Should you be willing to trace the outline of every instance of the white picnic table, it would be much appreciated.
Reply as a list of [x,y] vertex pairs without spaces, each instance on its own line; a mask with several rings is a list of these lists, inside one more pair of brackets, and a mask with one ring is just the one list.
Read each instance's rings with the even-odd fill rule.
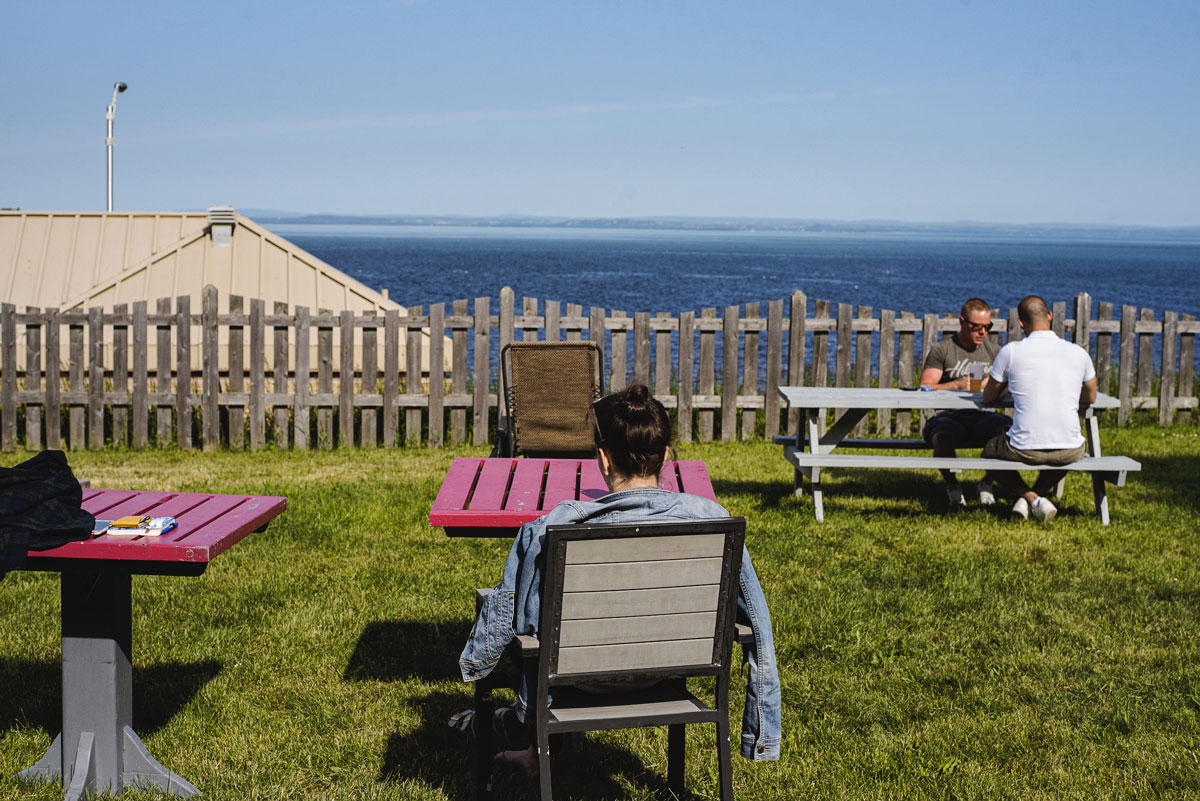
[[[876,449],[926,450],[930,447],[921,439],[862,439],[847,436],[872,409],[905,409],[932,410],[1004,408],[1012,403],[1005,400],[985,405],[981,394],[963,390],[916,391],[894,388],[808,387],[783,386],[777,390],[789,408],[801,411],[796,436],[776,437],[776,441],[785,446],[785,457],[795,467],[794,486],[797,496],[803,495],[803,479],[810,482],[816,520],[823,521],[823,492],[820,479],[821,467],[946,469],[956,472],[966,469],[990,470],[1039,469],[1028,465],[996,459],[842,454],[833,453],[837,447]],[[1108,525],[1109,519],[1105,482],[1123,486],[1126,472],[1140,470],[1140,464],[1125,456],[1103,456],[1096,410],[1119,408],[1119,400],[1100,392],[1095,403],[1081,407],[1087,457],[1060,469],[1091,473],[1096,506],[1103,524]],[[832,425],[822,434],[820,426],[830,408],[841,410]]]

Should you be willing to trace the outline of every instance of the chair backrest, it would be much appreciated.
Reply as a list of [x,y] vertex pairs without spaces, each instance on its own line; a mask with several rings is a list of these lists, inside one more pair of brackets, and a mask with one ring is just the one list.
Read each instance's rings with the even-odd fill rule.
[[539,685],[671,678],[695,675],[717,675],[728,669],[734,627],[745,526],[743,517],[666,523],[652,522],[548,527],[540,624]]
[[594,446],[589,415],[590,404],[600,397],[602,376],[601,355],[598,346],[591,342],[515,342],[505,346],[501,353],[501,378],[508,408],[511,456],[521,455],[542,457],[585,458],[593,454]]

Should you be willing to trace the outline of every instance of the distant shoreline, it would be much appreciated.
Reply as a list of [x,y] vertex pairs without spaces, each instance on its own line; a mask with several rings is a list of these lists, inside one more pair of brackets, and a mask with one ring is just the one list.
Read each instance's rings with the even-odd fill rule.
[[484,217],[448,215],[371,215],[303,214],[271,210],[239,209],[241,213],[260,223],[272,224],[512,228],[545,228],[609,230],[717,231],[755,233],[937,234],[999,236],[1020,238],[1045,237],[1080,239],[1200,242],[1200,226],[1172,227],[1090,224],[1011,224],[976,222],[919,223],[883,220],[852,221],[733,218],[667,217],[580,218],[507,215]]

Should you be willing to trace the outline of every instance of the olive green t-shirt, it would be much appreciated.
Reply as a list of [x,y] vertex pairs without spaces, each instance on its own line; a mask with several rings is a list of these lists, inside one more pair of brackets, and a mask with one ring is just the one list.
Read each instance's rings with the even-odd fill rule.
[[993,361],[999,351],[999,346],[993,337],[988,337],[980,346],[973,350],[968,350],[962,347],[955,334],[948,334],[938,341],[930,350],[923,364],[923,369],[937,368],[942,370],[942,376],[939,383],[946,382],[969,376],[970,366],[974,363],[983,365],[985,376],[990,370]]

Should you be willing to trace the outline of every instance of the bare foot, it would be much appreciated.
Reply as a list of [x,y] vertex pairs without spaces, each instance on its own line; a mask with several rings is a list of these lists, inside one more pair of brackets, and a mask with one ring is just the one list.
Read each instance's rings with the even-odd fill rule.
[[509,764],[523,769],[528,776],[536,776],[538,767],[535,748],[531,746],[526,749],[501,751],[494,756],[495,761]]

